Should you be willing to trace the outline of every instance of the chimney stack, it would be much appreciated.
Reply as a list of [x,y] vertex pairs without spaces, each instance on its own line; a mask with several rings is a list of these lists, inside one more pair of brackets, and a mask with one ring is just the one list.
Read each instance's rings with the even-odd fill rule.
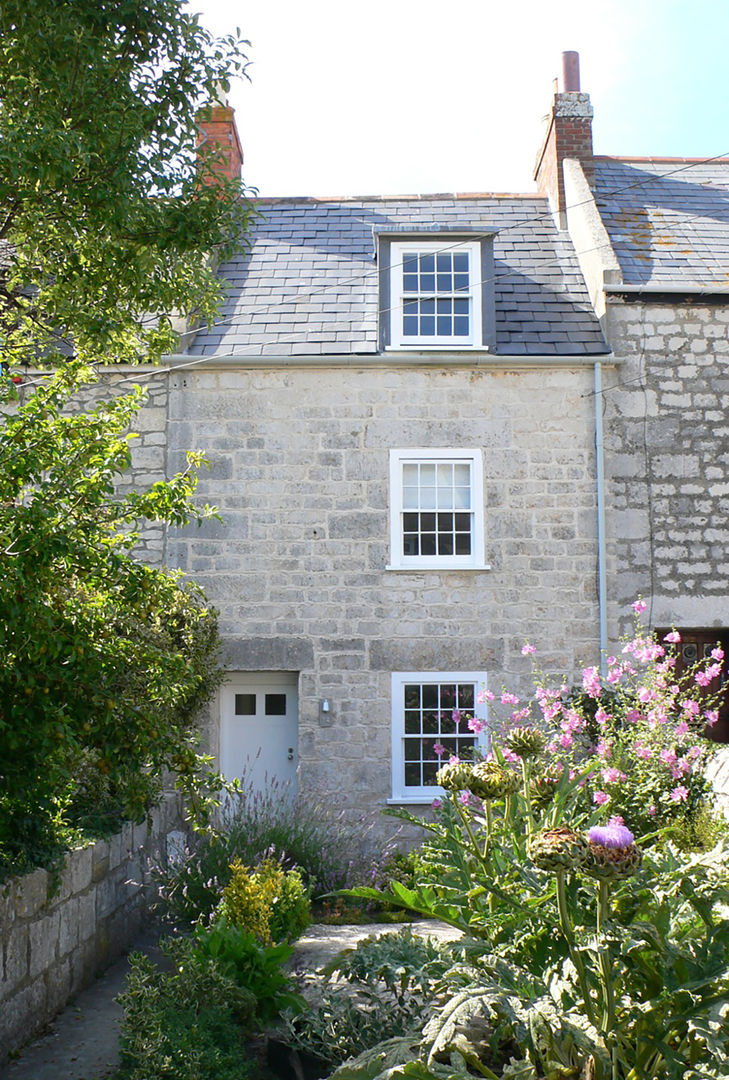
[[212,162],[210,168],[212,173],[207,182],[213,183],[216,175],[233,180],[240,180],[243,154],[235,120],[235,110],[229,106],[221,87],[218,96],[218,100],[200,111],[197,118],[198,128],[197,146],[199,151],[206,146],[218,152],[219,160]]
[[560,229],[566,227],[566,205],[562,165],[565,158],[580,159],[588,181],[593,179],[592,110],[589,95],[580,91],[579,57],[578,52],[568,51],[562,54],[562,90],[554,93],[552,105],[547,121],[547,130],[541,150],[538,156],[534,174],[540,193],[548,196],[553,211],[557,217]]

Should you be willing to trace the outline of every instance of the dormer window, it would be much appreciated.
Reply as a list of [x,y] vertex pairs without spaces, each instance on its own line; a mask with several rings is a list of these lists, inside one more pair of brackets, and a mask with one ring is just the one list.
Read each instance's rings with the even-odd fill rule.
[[471,232],[451,233],[434,227],[419,234],[378,229],[378,258],[380,265],[381,339],[383,348],[408,349],[489,349],[493,344],[493,233]]
[[480,341],[481,289],[479,266],[479,246],[475,243],[455,244],[445,242],[418,244],[393,243],[391,247],[392,302],[391,321],[391,344],[397,346],[417,345],[434,346],[471,346]]

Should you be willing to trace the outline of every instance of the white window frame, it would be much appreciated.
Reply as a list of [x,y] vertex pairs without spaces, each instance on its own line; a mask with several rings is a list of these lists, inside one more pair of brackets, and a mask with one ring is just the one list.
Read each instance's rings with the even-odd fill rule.
[[[404,687],[407,683],[417,683],[421,685],[432,683],[474,684],[474,716],[488,724],[488,707],[486,701],[479,703],[478,697],[487,687],[487,672],[392,672],[392,727],[391,731],[392,763],[392,796],[387,802],[401,804],[431,802],[434,798],[443,796],[443,789],[436,785],[415,787],[405,785],[405,742]],[[483,731],[474,737],[476,746],[483,752],[487,751],[489,743],[487,725]],[[443,757],[443,764],[447,763],[447,758]]]
[[[481,260],[481,246],[478,241],[436,240],[425,238],[421,240],[393,241],[390,248],[390,324],[389,347],[397,349],[441,349],[446,350],[483,348]],[[403,309],[403,260],[406,255],[419,254],[437,254],[444,251],[469,253],[469,324],[470,332],[468,336],[405,336],[402,331]]]
[[[482,453],[481,449],[414,448],[410,449],[394,449],[390,451],[390,561],[387,570],[415,570],[432,569],[443,570],[474,569],[490,569],[485,562],[483,471]],[[403,491],[402,476],[404,463],[432,463],[442,462],[469,463],[471,468],[471,507],[470,512],[472,516],[471,553],[467,555],[404,555],[403,550]]]

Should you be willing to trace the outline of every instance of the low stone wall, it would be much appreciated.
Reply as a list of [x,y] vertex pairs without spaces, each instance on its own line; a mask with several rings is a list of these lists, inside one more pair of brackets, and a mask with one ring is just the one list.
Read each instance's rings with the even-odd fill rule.
[[181,807],[178,797],[170,794],[143,825],[127,825],[113,838],[69,853],[58,876],[41,869],[0,885],[0,934],[2,941],[0,980],[0,1063],[42,1029],[74,995],[93,981],[94,977],[128,948],[143,923],[148,896],[143,884],[148,877],[149,860],[165,852],[168,842],[180,840]]

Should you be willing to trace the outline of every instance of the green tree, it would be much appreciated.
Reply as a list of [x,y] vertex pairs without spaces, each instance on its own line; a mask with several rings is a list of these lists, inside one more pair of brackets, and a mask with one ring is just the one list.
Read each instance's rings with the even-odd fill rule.
[[[130,428],[143,395],[138,390],[82,411],[73,396],[92,376],[92,365],[154,360],[176,346],[172,315],[211,318],[221,298],[214,262],[241,241],[253,209],[239,184],[216,175],[214,148],[195,154],[196,115],[246,63],[239,41],[214,39],[173,0],[1,0],[0,17],[0,331],[4,374],[0,380],[0,869],[26,864],[56,849],[71,825],[100,807],[138,817],[150,803],[160,771],[170,766],[186,776],[198,768],[194,714],[215,685],[216,619],[199,590],[176,574],[144,565],[133,553],[145,522],[183,524],[212,512],[191,504],[201,454],[191,454],[187,470],[168,481],[120,497],[116,483],[130,463]],[[55,373],[30,379],[30,392],[20,404],[8,371],[40,361]]]
[[10,249],[0,280],[0,326],[6,363],[34,361],[39,353],[59,348],[93,362],[152,360],[176,344],[171,319],[176,313],[207,319],[213,315],[221,295],[211,256],[224,256],[239,240],[253,211],[239,184],[215,174],[216,150],[208,145],[196,153],[196,117],[246,65],[240,42],[232,38],[214,39],[177,0],[4,0],[0,5],[0,238]]

